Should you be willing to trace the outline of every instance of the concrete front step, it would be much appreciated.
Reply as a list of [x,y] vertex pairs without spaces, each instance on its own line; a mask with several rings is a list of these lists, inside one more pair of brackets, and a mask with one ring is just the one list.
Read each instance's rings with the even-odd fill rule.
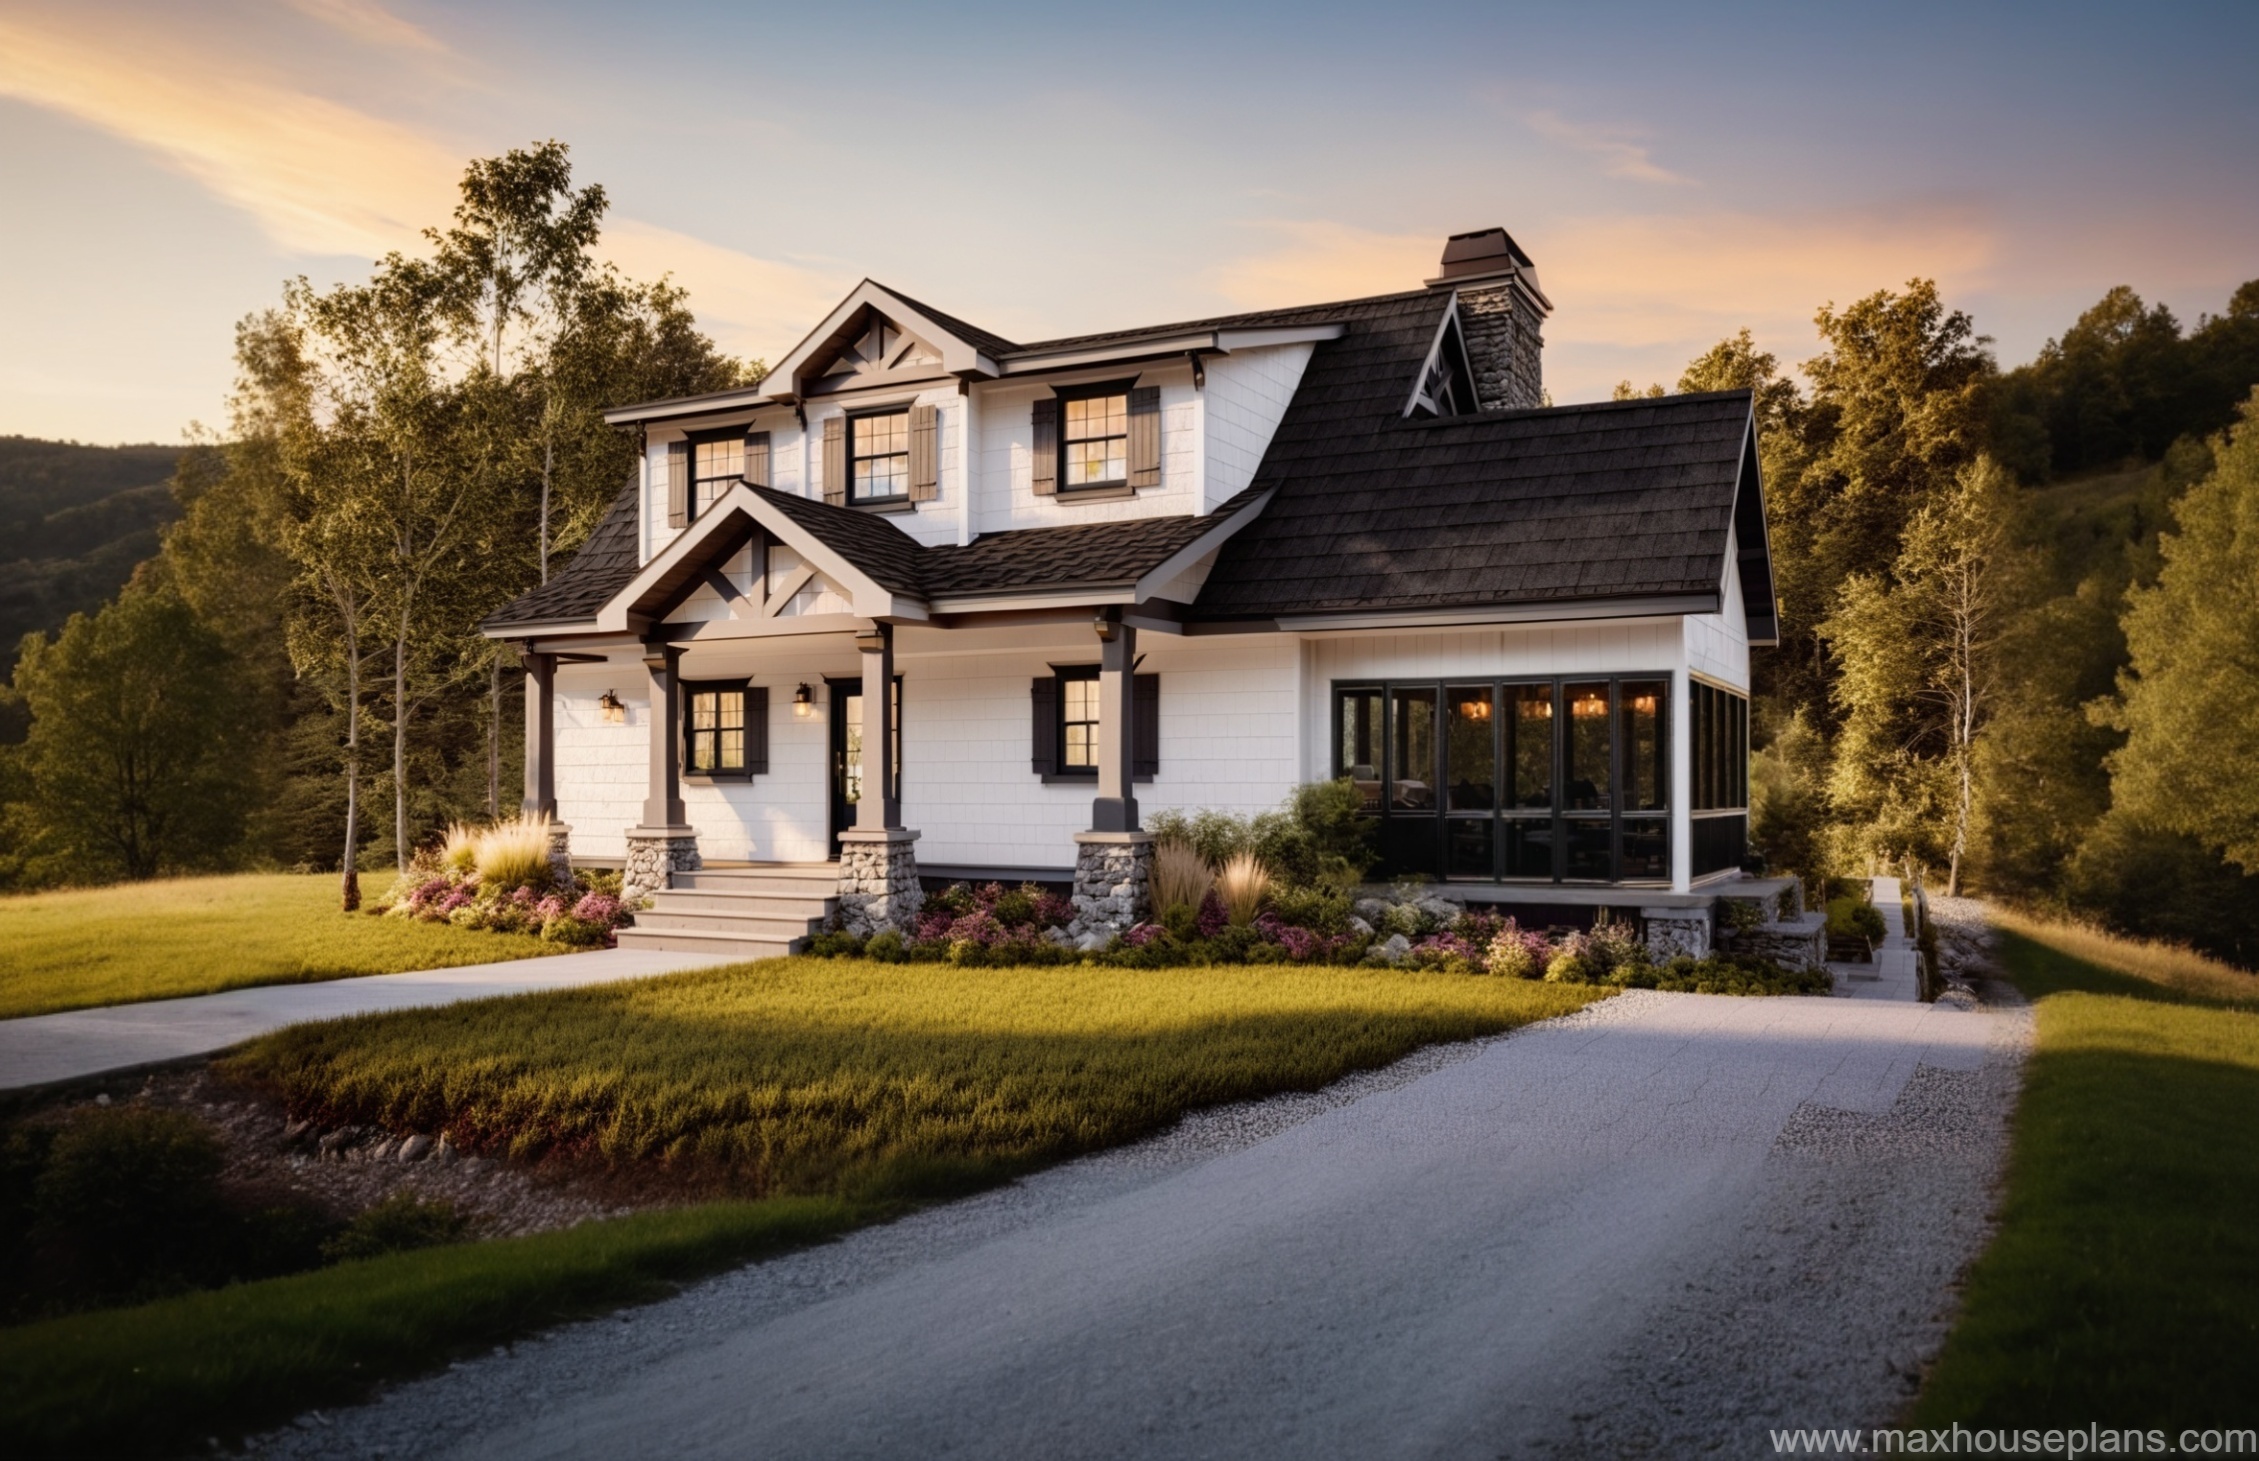
[[790,867],[777,869],[724,869],[674,873],[670,883],[670,891],[691,891],[788,896],[830,897],[837,893],[839,873],[837,869]]
[[765,940],[788,941],[805,939],[822,928],[820,920],[807,917],[769,917],[677,911],[664,904],[638,913],[634,927],[647,930],[709,933]]
[[654,894],[654,906],[661,911],[711,913],[738,916],[793,918],[826,918],[836,909],[836,897],[799,894],[780,894],[768,892],[741,892],[702,888],[693,890],[666,889]]
[[778,957],[794,952],[791,942],[737,937],[729,935],[665,929],[650,929],[637,926],[621,929],[616,936],[618,947],[625,949],[654,950],[710,954],[750,958]]

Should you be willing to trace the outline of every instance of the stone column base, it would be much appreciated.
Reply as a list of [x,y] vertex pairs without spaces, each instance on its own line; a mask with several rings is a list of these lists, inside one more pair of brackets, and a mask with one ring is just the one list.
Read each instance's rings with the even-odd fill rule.
[[838,893],[840,923],[845,932],[867,938],[889,930],[908,935],[924,902],[913,847],[920,833],[907,829],[842,831]]
[[552,821],[548,825],[549,859],[553,881],[560,888],[572,886],[572,865],[570,851],[570,825]]
[[695,829],[687,826],[635,826],[626,831],[627,852],[621,895],[622,902],[631,907],[670,886],[673,873],[698,870],[702,866]]
[[1150,890],[1155,838],[1145,832],[1085,832],[1076,834],[1077,858],[1072,901],[1077,913],[1067,930],[1079,947],[1097,948],[1133,927],[1150,912]]
[[1713,947],[1712,922],[1709,911],[1702,908],[1667,907],[1642,910],[1646,946],[1651,956],[1661,962],[1682,955],[1697,959],[1707,956]]

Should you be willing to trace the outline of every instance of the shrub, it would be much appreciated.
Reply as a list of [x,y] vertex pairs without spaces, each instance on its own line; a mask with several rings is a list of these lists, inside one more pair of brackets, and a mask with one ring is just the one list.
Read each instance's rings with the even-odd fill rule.
[[1536,980],[1545,974],[1552,955],[1551,945],[1542,932],[1521,929],[1513,918],[1508,918],[1489,943],[1487,967],[1493,975]]
[[1214,875],[1207,863],[1189,841],[1172,837],[1156,842],[1151,889],[1154,908],[1163,913],[1178,907],[1197,909],[1214,881]]
[[1547,964],[1543,976],[1546,982],[1581,985],[1595,982],[1595,963],[1584,953],[1564,948],[1555,952]]
[[1252,851],[1243,851],[1234,855],[1224,866],[1217,880],[1217,889],[1228,911],[1231,924],[1236,927],[1251,926],[1273,881],[1270,871]]
[[1721,899],[1718,907],[1719,921],[1727,930],[1737,934],[1754,930],[1765,921],[1765,910],[1759,902],[1747,899]]
[[474,866],[481,882],[498,887],[545,887],[554,879],[550,857],[550,821],[545,815],[524,815],[499,822],[477,834]]
[[1222,933],[1230,923],[1229,913],[1217,889],[1211,888],[1205,895],[1198,910],[1195,921],[1198,937],[1212,940]]
[[865,957],[881,962],[899,962],[905,957],[906,942],[900,931],[889,929],[871,938],[862,951]]
[[542,940],[572,947],[596,947],[606,945],[611,933],[609,925],[583,920],[568,913],[562,913],[546,920],[543,924],[539,935]]
[[1647,952],[1634,926],[1629,920],[1614,920],[1602,909],[1585,941],[1585,952],[1601,973],[1606,973],[1622,965],[1646,960]]
[[1330,937],[1346,933],[1351,907],[1350,897],[1344,892],[1330,887],[1295,886],[1289,882],[1271,888],[1267,906],[1269,913],[1282,925]]
[[343,1231],[322,1245],[322,1257],[334,1263],[459,1241],[467,1233],[468,1221],[450,1201],[422,1201],[407,1193],[397,1193],[360,1213]]
[[200,1264],[227,1219],[218,1183],[225,1158],[218,1137],[202,1123],[183,1113],[134,1106],[87,1112],[56,1135],[33,1189],[32,1244],[56,1254],[83,1288],[102,1295],[122,1297],[177,1287]]
[[1887,934],[1881,913],[1869,903],[1852,895],[1830,899],[1827,916],[1827,933],[1829,937],[1862,938],[1879,943]]

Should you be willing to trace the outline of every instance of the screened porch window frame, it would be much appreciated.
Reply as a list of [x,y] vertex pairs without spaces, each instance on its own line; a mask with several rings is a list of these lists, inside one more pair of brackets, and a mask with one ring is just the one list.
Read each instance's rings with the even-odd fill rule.
[[[1629,753],[1620,729],[1626,684],[1657,684],[1663,688],[1659,706],[1666,778],[1671,764],[1672,716],[1679,714],[1672,670],[1575,674],[1340,679],[1330,683],[1332,775],[1350,775],[1344,738],[1347,696],[1363,694],[1380,696],[1380,742],[1374,767],[1379,773],[1378,808],[1361,814],[1382,823],[1430,823],[1435,828],[1429,875],[1448,881],[1527,886],[1583,886],[1666,887],[1672,884],[1674,821],[1689,792],[1667,779],[1660,809],[1624,809]],[[1450,811],[1447,716],[1451,693],[1488,686],[1491,693],[1493,804],[1487,814]],[[1569,686],[1605,683],[1608,688],[1610,787],[1606,811],[1573,811],[1566,804]],[[1551,807],[1543,811],[1513,805],[1512,768],[1507,761],[1507,722],[1512,713],[1512,690],[1529,686],[1549,687],[1553,732],[1550,749]],[[1436,790],[1435,806],[1412,809],[1396,808],[1397,734],[1395,695],[1401,691],[1430,691],[1437,719],[1426,786]],[[1495,873],[1507,858],[1500,842],[1514,823],[1545,826],[1552,835],[1553,873],[1543,878]],[[1492,878],[1448,874],[1450,822],[1486,818],[1493,825]],[[1609,826],[1608,878],[1569,877],[1565,840],[1572,825]],[[1665,837],[1664,870],[1659,876],[1623,878],[1625,821],[1645,825],[1660,824]],[[1391,840],[1384,824],[1381,839],[1385,856]]]

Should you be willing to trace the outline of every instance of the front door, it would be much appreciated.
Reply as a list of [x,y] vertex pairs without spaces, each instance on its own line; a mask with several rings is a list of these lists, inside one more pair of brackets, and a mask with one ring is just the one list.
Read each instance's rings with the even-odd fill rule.
[[830,706],[830,854],[836,859],[840,853],[840,833],[854,827],[862,788],[862,706],[861,679],[828,679]]
[[[864,788],[863,715],[862,679],[858,678],[827,679],[830,702],[831,853],[835,859],[839,854],[841,833],[855,826]],[[893,690],[893,772],[899,790],[901,771],[901,736],[902,676],[896,675]]]

